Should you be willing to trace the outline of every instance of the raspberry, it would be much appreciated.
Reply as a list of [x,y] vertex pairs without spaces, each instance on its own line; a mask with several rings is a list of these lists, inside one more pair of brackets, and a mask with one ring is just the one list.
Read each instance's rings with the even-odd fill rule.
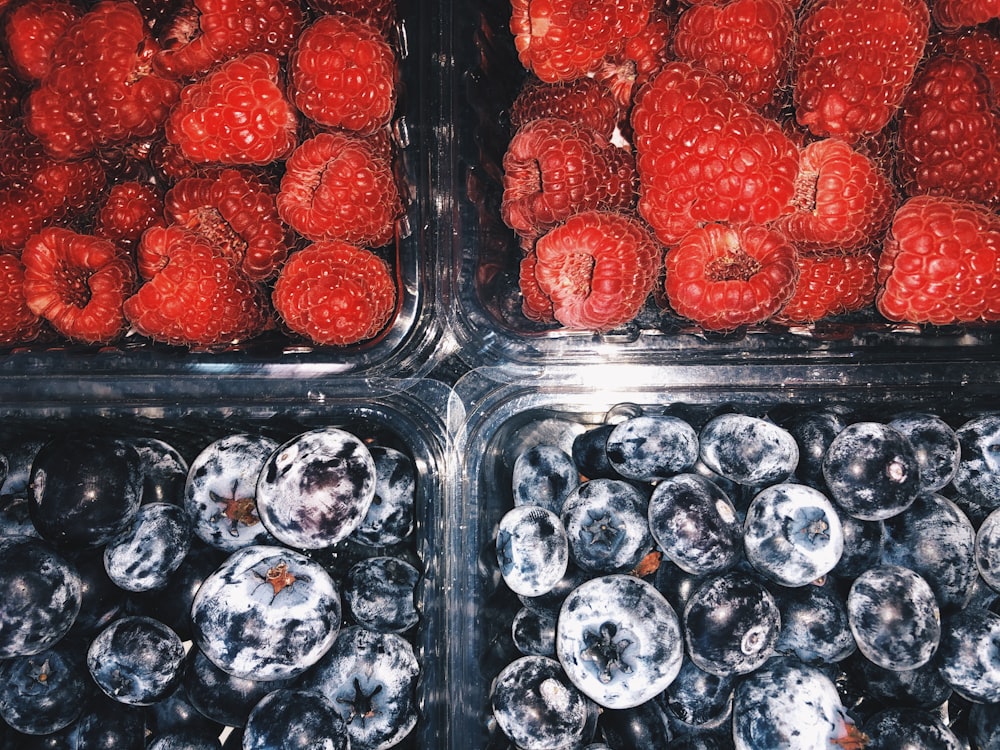
[[972,27],[1000,17],[1000,0],[933,0],[932,7],[934,20],[944,29],[951,30],[966,27]]
[[350,345],[373,337],[386,327],[394,312],[396,299],[395,285],[387,263],[370,251],[341,241],[319,241],[293,254],[282,270],[275,284],[272,300],[276,311],[289,329],[319,345]]
[[797,121],[818,136],[838,136],[853,143],[862,136],[882,130],[895,113],[911,81],[928,39],[929,13],[925,0],[874,0],[860,4],[851,0],[819,0],[806,6],[800,19],[794,65],[793,99]]
[[162,268],[124,303],[124,313],[137,332],[156,341],[174,345],[211,347],[235,342],[256,335],[266,323],[264,295],[258,286],[244,277],[228,258],[224,257],[197,235],[179,227],[151,227],[142,237],[143,252],[149,257],[159,256]]
[[131,293],[135,279],[135,270],[130,258],[108,241],[59,227],[47,227],[28,240],[22,255],[24,266],[24,292],[28,307],[36,315],[48,321],[54,329],[67,338],[91,344],[111,342],[125,331],[125,321],[122,311],[123,300]]
[[552,300],[541,289],[535,275],[535,270],[537,266],[537,257],[533,248],[523,256],[519,268],[519,285],[522,297],[522,311],[526,318],[533,321],[545,323],[556,323]]
[[503,158],[503,195],[501,209],[502,218],[529,246],[537,236],[567,219],[571,214],[590,209],[630,209],[633,205],[635,173],[631,153],[612,144],[596,132],[563,119],[541,118],[528,123],[515,133]]
[[125,248],[133,248],[138,242],[143,232],[152,225],[160,226],[164,225],[163,206],[163,198],[155,187],[147,183],[131,182],[121,182],[113,186],[96,214],[93,231],[94,235],[108,240]]
[[511,129],[515,132],[531,121],[543,118],[557,118],[576,123],[595,131],[610,140],[623,114],[623,110],[608,87],[602,82],[594,78],[587,77],[565,82],[547,83],[530,76],[524,83],[512,104],[509,113]]
[[694,229],[665,254],[667,300],[676,312],[709,330],[726,331],[765,321],[786,304],[794,292],[798,276],[795,248],[779,233],[760,226],[734,227],[716,223]]
[[826,317],[840,315],[856,311],[866,307],[874,301],[876,290],[876,259],[873,252],[868,251],[853,255],[816,257],[800,255],[796,261],[799,271],[798,283],[791,298],[772,319],[776,323],[787,325],[812,323]]
[[634,93],[674,57],[669,42],[672,36],[675,23],[672,17],[655,8],[650,14],[646,26],[637,34],[626,40],[624,48],[620,54],[606,58],[596,71],[596,78],[606,83],[622,108],[627,111],[631,106]]
[[6,346],[30,342],[38,336],[41,328],[41,320],[27,305],[24,289],[24,266],[15,255],[3,252],[0,256],[0,345]]
[[1000,320],[1000,217],[978,204],[946,197],[918,196],[905,201],[895,213],[879,259],[877,309],[889,320],[942,325],[964,322]]
[[942,53],[965,59],[975,63],[989,80],[995,97],[1000,90],[1000,35],[996,32],[990,33],[986,28],[977,27],[949,33],[941,34],[934,38],[933,53]]
[[51,68],[56,44],[65,31],[78,20],[81,14],[76,7],[66,0],[28,0],[14,6],[7,15],[4,25],[4,33],[9,62],[20,77],[31,82],[41,81]]
[[[165,200],[165,214],[169,222],[178,224],[200,236],[220,254],[226,257],[252,281],[263,281],[275,276],[290,251],[290,236],[277,214],[274,191],[251,173],[232,169],[225,169],[200,177],[184,178],[168,191]],[[148,270],[140,260],[139,270],[142,276],[149,278]]]
[[[568,329],[604,331],[623,325],[636,316],[655,285],[660,265],[660,248],[649,232],[638,221],[620,214],[604,211],[585,211],[574,215],[536,241],[533,275],[538,290],[551,301],[552,317]],[[528,318],[542,307],[529,280],[525,288]],[[522,277],[532,270],[530,263],[522,268]]]
[[278,84],[279,63],[275,57],[262,53],[254,53],[226,62],[198,81],[185,87],[165,124],[166,139],[177,146],[184,157],[195,163],[218,163],[230,165],[264,165],[285,157],[294,149],[297,142],[297,116]]
[[349,243],[377,247],[387,243],[394,237],[395,221],[402,214],[402,203],[390,164],[377,155],[367,140],[339,134],[322,133],[300,144],[288,160],[276,201],[279,216],[291,227],[308,239],[315,241],[339,239]]
[[397,0],[312,0],[311,5],[316,12],[329,14],[342,13],[359,19],[377,28],[383,36],[388,36],[397,20]]
[[303,12],[297,0],[193,0],[187,8],[176,15],[172,25],[163,35],[163,47],[153,59],[153,66],[160,74],[173,78],[187,78],[206,72],[217,64],[254,52],[261,52],[280,59],[284,58],[290,50],[303,23]]
[[344,129],[360,135],[369,135],[388,124],[396,106],[396,64],[395,53],[376,28],[349,16],[322,16],[305,29],[299,37],[289,60],[291,100],[305,116],[324,126]]
[[153,135],[161,125],[179,92],[178,84],[150,73],[149,62],[157,47],[138,10],[126,0],[102,0],[70,26],[55,45],[50,69],[27,99],[25,124],[53,157],[67,159],[83,156],[110,144]]
[[637,170],[640,178],[639,213],[650,223],[662,243],[674,245],[692,229],[707,222],[767,223],[790,211],[798,168],[798,150],[776,123],[735,98],[721,78],[683,61],[669,64],[640,91],[632,115]]
[[627,39],[639,33],[646,24],[653,4],[652,0],[550,0],[543,2],[528,0],[512,0],[511,31],[514,35],[517,54],[523,66],[544,81],[553,82],[581,77],[596,70],[605,58],[621,53]]
[[1000,206],[1000,113],[994,108],[989,80],[972,61],[938,54],[930,58],[918,73],[904,101],[899,120],[898,173],[907,195],[930,194],[972,200],[990,207]]
[[784,0],[730,0],[724,3],[691,6],[681,13],[677,23],[673,44],[678,58],[701,65],[725,80],[737,98],[760,110],[773,104],[788,72],[791,33],[794,25],[794,13]]
[[17,78],[12,68],[8,63],[2,49],[0,49],[0,128],[13,127],[20,116],[21,104],[24,93],[22,84]]
[[892,187],[885,174],[869,159],[842,140],[831,138],[812,142],[801,150],[793,212],[778,218],[773,225],[789,238],[800,253],[825,253],[848,254],[860,251],[881,239],[896,203]]

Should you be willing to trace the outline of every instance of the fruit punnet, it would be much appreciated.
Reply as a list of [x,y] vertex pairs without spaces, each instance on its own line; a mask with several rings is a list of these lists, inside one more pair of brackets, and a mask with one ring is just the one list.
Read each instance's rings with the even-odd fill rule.
[[[519,264],[522,311],[526,321],[573,330],[604,332],[664,313],[713,331],[809,325],[830,318],[939,325],[996,322],[1000,291],[995,281],[999,250],[990,217],[1000,199],[1000,146],[996,107],[1000,50],[996,3],[910,0],[878,0],[860,8],[849,0],[685,2],[667,12],[623,0],[601,0],[582,11],[566,3],[513,1],[510,25],[514,50],[526,74],[508,107],[509,139],[502,162],[504,194],[500,217],[517,235],[509,245]],[[594,157],[581,148],[579,130],[594,131],[590,152],[605,142],[634,158],[638,178],[632,204],[614,208],[647,221],[665,257],[666,273],[635,308],[629,266],[617,278],[628,320],[554,315],[550,289],[573,288],[584,301],[592,294],[608,307],[607,282],[589,287],[578,268],[567,264],[540,290],[535,282],[542,241],[604,198],[593,185]],[[940,246],[922,265],[910,256],[895,264],[901,238],[889,225],[929,236],[913,226],[912,211],[940,215],[941,208],[903,203],[929,197],[959,201],[950,211],[983,213],[963,234],[966,257]],[[782,272],[750,249],[764,231],[783,239]],[[536,165],[528,181],[524,147],[539,119],[546,121],[546,147],[531,152]]]
[[[354,283],[365,287],[370,273],[384,305],[342,308],[338,336],[312,337],[327,330],[315,324],[284,327],[284,338],[316,345],[346,347],[373,338],[392,325],[398,281],[393,246],[408,194],[396,154],[404,144],[392,130],[399,115],[404,45],[396,27],[398,16],[394,0],[263,0],[251,3],[215,0],[172,3],[109,0],[81,5],[63,0],[26,0],[0,6],[0,245],[4,304],[0,309],[0,345],[15,346],[38,340],[92,346],[136,341],[206,349],[229,347],[278,328],[271,296],[279,271],[309,240],[342,239],[376,255],[381,264],[357,268]],[[296,319],[300,303],[314,309],[327,295],[313,278],[300,281],[311,300],[284,298],[283,319]],[[203,248],[195,253],[173,249],[178,231],[194,233]],[[59,232],[78,235],[71,258],[53,240]]]

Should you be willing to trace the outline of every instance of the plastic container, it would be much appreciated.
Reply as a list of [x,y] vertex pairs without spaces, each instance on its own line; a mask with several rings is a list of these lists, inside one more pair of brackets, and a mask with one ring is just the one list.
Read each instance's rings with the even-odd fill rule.
[[137,371],[216,368],[234,365],[253,370],[302,365],[328,373],[365,373],[393,377],[422,375],[428,369],[443,327],[437,309],[439,275],[437,244],[431,219],[438,189],[432,185],[430,171],[438,147],[438,121],[441,92],[439,8],[428,9],[416,0],[398,0],[398,21],[393,41],[400,60],[399,100],[390,127],[396,150],[395,167],[406,214],[398,221],[395,242],[375,251],[390,264],[397,286],[397,307],[387,327],[374,338],[349,346],[315,346],[305,339],[272,330],[231,346],[202,351],[158,344],[131,331],[113,345],[100,347],[74,344],[54,334],[25,345],[0,349],[0,371],[20,372],[42,367],[79,367],[91,370]]
[[5,449],[21,440],[43,441],[51,437],[102,434],[159,438],[178,450],[188,463],[212,440],[242,432],[270,437],[280,444],[303,431],[329,425],[344,429],[366,442],[399,450],[412,459],[416,475],[413,531],[402,541],[387,548],[345,544],[305,553],[329,567],[343,597],[342,577],[346,563],[366,555],[396,555],[413,562],[421,573],[415,597],[420,621],[403,635],[411,642],[421,667],[417,695],[419,718],[415,729],[397,747],[408,750],[445,748],[449,730],[447,685],[443,655],[447,653],[446,582],[443,571],[447,555],[446,523],[451,510],[449,472],[453,426],[460,416],[452,390],[433,380],[405,380],[309,379],[287,380],[207,377],[199,378],[119,378],[111,385],[106,379],[81,379],[53,376],[0,380],[0,438]]
[[525,364],[596,361],[681,363],[686,362],[737,361],[760,357],[879,358],[892,349],[897,357],[938,356],[944,348],[948,357],[977,355],[996,347],[998,330],[996,324],[939,327],[892,323],[880,317],[874,308],[802,326],[759,325],[725,334],[706,331],[670,311],[655,290],[634,321],[604,334],[571,331],[530,321],[522,313],[517,269],[522,254],[514,234],[501,220],[503,156],[511,136],[508,111],[525,76],[509,28],[511,9],[507,0],[478,0],[468,3],[455,3],[449,38],[454,65],[454,84],[444,120],[453,127],[453,151],[441,177],[454,186],[453,204],[444,207],[441,221],[453,229],[445,250],[450,264],[446,296],[449,318],[462,355],[472,367],[510,362]]
[[776,367],[655,367],[623,366],[554,368],[545,372],[507,367],[475,369],[459,380],[454,389],[467,407],[467,419],[456,446],[461,459],[457,472],[459,516],[454,519],[450,574],[463,606],[451,612],[452,631],[464,633],[463,648],[455,653],[452,669],[454,725],[466,727],[461,748],[511,748],[493,721],[490,704],[491,683],[503,667],[519,654],[512,641],[510,622],[522,604],[503,580],[497,561],[496,543],[499,520],[513,507],[512,468],[519,453],[536,444],[553,444],[570,453],[574,437],[591,428],[641,414],[669,413],[686,420],[696,429],[717,413],[733,411],[779,420],[806,409],[842,409],[848,422],[864,420],[889,421],[907,409],[938,414],[954,428],[981,413],[1000,410],[995,367],[911,366],[907,368],[795,364]]

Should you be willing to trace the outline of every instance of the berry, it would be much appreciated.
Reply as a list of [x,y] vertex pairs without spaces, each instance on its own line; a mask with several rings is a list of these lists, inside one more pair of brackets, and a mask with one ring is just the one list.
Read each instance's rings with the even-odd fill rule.
[[653,4],[652,0],[599,0],[589,3],[582,3],[575,0],[554,0],[544,3],[536,3],[529,0],[513,0],[510,30],[515,38],[515,47],[522,65],[543,81],[553,82],[581,77],[596,70],[604,58],[622,51],[626,40],[642,31],[647,22]]
[[634,94],[674,56],[669,43],[675,23],[674,17],[654,7],[650,13],[648,23],[638,34],[627,39],[623,50],[620,54],[606,57],[596,72],[595,77],[607,84],[623,111],[630,109]]
[[899,138],[898,167],[904,190],[908,195],[929,194],[974,201],[991,208],[1000,207],[1000,113],[994,108],[991,83],[973,61],[945,55],[935,55],[918,71],[912,86],[904,100],[899,118]]
[[350,740],[344,721],[338,713],[331,699],[318,692],[288,688],[281,688],[270,692],[255,705],[248,716],[241,746],[246,750],[269,750],[287,745],[288,738],[292,737],[303,746],[323,747],[327,750],[349,750]]
[[582,483],[565,499],[560,516],[573,560],[580,568],[596,574],[624,573],[636,567],[651,550],[653,545],[646,514],[646,498],[633,485],[621,480],[605,479],[594,479]]
[[989,31],[986,27],[975,27],[950,33],[942,33],[933,38],[932,52],[948,54],[974,62],[990,81],[994,92],[1000,91],[1000,36]]
[[108,241],[57,227],[48,227],[29,239],[22,255],[24,266],[24,292],[28,307],[36,315],[46,320],[60,333],[67,338],[91,344],[111,342],[125,331],[126,322],[122,307],[126,297],[132,293],[136,273],[131,259]]
[[179,12],[163,35],[162,50],[158,51],[152,62],[154,69],[162,75],[172,78],[186,78],[196,76],[223,62],[249,53],[260,52],[283,59],[291,48],[303,22],[303,14],[298,0],[194,0]]
[[795,192],[794,181],[799,167],[796,147],[774,121],[766,119],[749,106],[737,100],[721,78],[685,62],[670,63],[639,91],[631,118],[640,184],[639,213],[651,224],[661,242],[669,246],[677,244],[690,230],[712,221],[767,223],[788,212]]
[[299,35],[289,60],[290,98],[301,113],[322,126],[342,129],[361,135],[369,135],[388,124],[396,106],[397,94],[395,53],[376,28],[358,19],[344,15],[329,15],[318,18]]
[[[275,276],[291,250],[289,232],[279,219],[276,206],[276,191],[251,172],[233,169],[210,172],[204,176],[182,178],[166,193],[164,211],[168,222],[178,224],[200,236],[220,254],[226,257],[251,281],[263,281]],[[140,266],[139,272],[148,279],[155,270]]]
[[402,203],[390,163],[379,154],[372,141],[334,133],[322,133],[303,142],[288,159],[276,201],[279,215],[283,221],[305,237],[313,241],[336,240],[375,247],[387,244],[394,236],[395,222],[402,214]]
[[3,29],[8,60],[20,78],[34,82],[41,81],[53,64],[53,55],[57,42],[66,30],[79,19],[81,13],[69,0],[28,0],[12,7],[5,20]]
[[66,159],[84,156],[106,146],[153,135],[164,121],[180,90],[178,84],[149,71],[150,60],[158,48],[136,7],[126,0],[102,0],[68,28],[53,48],[51,67],[27,99],[25,125],[54,157]]
[[879,261],[878,274],[879,289],[876,302],[879,311],[890,320],[942,325],[960,322],[1000,320],[1000,219],[979,204],[944,197],[917,196],[903,203],[894,215]]
[[421,572],[406,561],[394,556],[373,556],[360,561],[348,570],[344,580],[343,598],[349,612],[356,622],[367,629],[382,633],[404,633],[417,625],[420,616],[416,606],[415,595]]
[[622,115],[622,109],[608,86],[596,78],[586,77],[560,82],[548,83],[531,76],[526,79],[510,107],[509,114],[511,130],[516,132],[529,122],[544,118],[556,118],[576,123],[599,133],[606,139],[611,139]]
[[995,0],[935,0],[931,3],[934,20],[943,28],[950,30],[982,24],[994,18],[1000,18],[1000,4]]
[[578,214],[538,239],[535,250],[536,260],[533,277],[540,291],[551,301],[553,317],[568,329],[607,331],[626,323],[635,316],[652,290],[658,273],[660,249],[645,227],[635,220],[616,213],[601,211],[586,211]]
[[387,36],[396,24],[398,15],[397,0],[313,0],[310,4],[316,12],[329,14],[342,13],[352,16],[376,27],[383,35]]
[[28,308],[24,290],[24,280],[25,268],[18,257],[8,253],[0,253],[0,344],[5,346],[29,342],[37,337],[41,329],[41,319]]
[[12,67],[8,62],[1,46],[0,49],[0,127],[11,127],[21,114],[21,104],[24,92],[24,86],[18,79]]
[[930,16],[925,0],[879,0],[860,6],[850,0],[818,0],[806,6],[798,24],[798,36],[793,63],[793,96],[796,121],[817,136],[838,136],[852,142],[883,129],[895,113],[911,81],[928,39]]
[[795,291],[786,304],[772,317],[772,321],[784,325],[811,323],[827,317],[840,315],[860,310],[868,306],[874,301],[876,292],[876,260],[873,252],[869,251],[857,255],[812,257],[800,253],[795,260],[799,273]]
[[496,551],[500,572],[508,588],[517,594],[528,597],[540,596],[552,590],[566,574],[569,558],[569,543],[566,530],[558,515],[552,511],[536,505],[520,505],[509,510],[500,520],[496,542]]
[[608,437],[605,448],[610,464],[619,474],[630,479],[651,482],[681,473],[690,469],[698,458],[698,437],[693,428],[680,418],[667,415],[638,415],[626,419],[616,425]]
[[729,330],[766,320],[788,302],[794,292],[798,277],[795,249],[779,232],[758,226],[737,227],[714,223],[692,230],[667,252],[665,259],[666,277],[665,288],[670,305],[679,314],[710,330]]
[[157,341],[182,346],[212,346],[227,343],[251,336],[260,331],[266,320],[262,291],[231,264],[231,259],[224,257],[197,235],[178,227],[153,227],[144,234],[140,248],[140,256],[159,258],[160,270],[141,286],[137,292],[124,302],[124,311],[129,321],[139,333]]
[[132,248],[137,245],[143,232],[151,226],[160,226],[164,225],[163,206],[163,198],[159,190],[149,183],[135,182],[120,182],[112,185],[109,192],[100,205],[95,216],[93,232],[95,236],[100,237],[126,248]]
[[180,683],[183,673],[185,651],[179,636],[164,624],[152,618],[141,616],[126,616],[115,620],[95,637],[87,651],[87,666],[91,676],[101,690],[116,701],[129,705],[147,706],[164,699]]
[[319,241],[293,254],[282,270],[275,284],[272,299],[276,312],[291,331],[321,345],[350,345],[373,337],[385,328],[396,310],[396,287],[388,265],[371,251],[339,241]]

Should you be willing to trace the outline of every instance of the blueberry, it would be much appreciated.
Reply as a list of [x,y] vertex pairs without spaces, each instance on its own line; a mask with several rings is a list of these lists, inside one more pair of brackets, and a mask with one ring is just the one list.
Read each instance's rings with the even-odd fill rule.
[[602,709],[598,722],[598,732],[611,748],[657,748],[672,737],[669,718],[657,700],[652,699],[637,706],[624,709]]
[[298,685],[301,689],[317,691],[328,697],[345,724],[351,741],[349,747],[369,750],[384,750],[401,742],[414,728],[418,719],[415,690],[420,671],[418,662],[410,644],[398,634],[378,633],[354,626],[343,628],[327,654],[303,676]]
[[906,706],[928,709],[933,709],[942,705],[952,694],[952,688],[942,677],[935,660],[911,670],[897,670],[880,667],[859,653],[855,652],[848,663],[851,668],[859,671],[868,701],[875,700],[876,704]]
[[141,616],[127,616],[115,620],[95,637],[87,651],[87,666],[95,682],[112,699],[129,705],[146,706],[166,697],[181,681],[185,652],[181,640],[171,629],[154,619]]
[[257,483],[257,508],[264,526],[282,543],[298,549],[321,549],[331,547],[352,533],[366,516],[375,494],[376,474],[374,460],[366,445],[355,435],[335,427],[323,427],[299,434],[279,447],[265,463]]
[[319,692],[285,688],[273,691],[261,699],[251,712],[244,729],[243,750],[295,750],[299,748],[314,747],[326,750],[349,750],[350,739],[343,721],[332,702]]
[[805,663],[830,664],[842,661],[856,651],[856,644],[849,625],[845,601],[829,586],[810,585],[789,589],[782,589],[775,592],[781,618],[781,630],[776,646],[778,652],[795,656]]
[[977,531],[974,544],[974,551],[976,566],[984,581],[994,590],[1000,592],[1000,508],[991,513],[980,525]]
[[557,750],[591,740],[596,714],[595,706],[567,677],[558,661],[542,656],[525,656],[513,661],[502,670],[493,683],[490,696],[493,714],[501,730],[522,750]]
[[926,581],[911,569],[893,565],[881,565],[870,569],[858,577],[851,586],[847,601],[849,623],[860,651],[873,662],[885,668],[901,670],[914,669],[928,662],[937,650],[941,633],[940,611],[932,590]]
[[139,456],[133,448],[124,441],[95,436],[82,438],[75,435],[50,439],[37,453],[32,466],[30,514],[33,524],[41,535],[58,546],[78,549],[99,547],[127,528],[140,505],[142,489],[142,479]]
[[140,470],[143,477],[142,503],[163,502],[178,504],[183,504],[183,495],[189,469],[188,463],[177,449],[161,439],[149,437],[131,437],[127,441],[135,450],[140,460]]
[[206,717],[217,723],[234,727],[243,727],[251,710],[265,695],[277,689],[290,686],[294,678],[265,681],[236,677],[221,670],[207,658],[202,651],[195,646],[189,653],[183,683],[185,694],[195,708]]
[[36,654],[53,646],[69,632],[80,610],[82,598],[82,583],[75,567],[54,550],[50,544],[34,537],[0,538],[0,648],[0,659]]
[[677,677],[668,687],[664,695],[668,709],[684,725],[701,729],[718,727],[731,720],[733,694],[737,680],[735,676],[719,676],[700,669],[690,658],[686,658]]
[[0,663],[0,717],[13,728],[22,733],[34,735],[50,734],[68,726],[81,715],[93,689],[93,685],[78,646],[64,642],[35,655],[15,657]]
[[171,732],[154,735],[147,745],[145,750],[218,750],[220,745],[218,736],[211,736],[179,732]]
[[703,732],[679,736],[664,746],[664,750],[731,750],[735,747],[730,733],[723,735]]
[[224,551],[231,552],[248,545],[273,543],[274,539],[260,522],[256,502],[256,487],[257,479],[266,460],[278,448],[278,443],[270,438],[236,432],[214,441],[204,448],[191,463],[184,493],[184,505],[192,520],[194,534],[206,543]]
[[806,585],[826,575],[835,567],[843,551],[844,539],[839,517],[832,503],[821,492],[805,485],[786,482],[770,486],[759,493],[750,504],[744,524],[744,547],[747,560],[764,576],[779,584],[790,587]]
[[799,461],[795,471],[795,476],[804,483],[823,492],[825,486],[822,465],[828,447],[837,434],[847,426],[843,416],[834,410],[825,410],[801,412],[779,423],[795,438],[799,453]]
[[109,576],[116,585],[127,591],[147,591],[164,587],[171,574],[180,566],[190,546],[191,538],[191,526],[189,517],[183,507],[171,503],[155,502],[141,505],[129,528],[107,543],[104,549],[104,563]]
[[726,413],[712,419],[700,430],[700,459],[713,471],[737,483],[756,486],[770,484],[786,479],[794,472],[799,460],[798,447],[792,435],[786,430],[768,420],[737,413]]
[[734,570],[708,578],[691,596],[685,608],[683,618],[685,637],[690,658],[702,670],[721,676],[750,673],[763,665],[774,652],[780,632],[780,613],[773,595],[755,578],[743,572]]
[[366,515],[349,537],[353,540],[370,547],[387,547],[402,542],[412,533],[414,526],[416,482],[416,473],[412,459],[402,452],[388,447],[374,445],[369,448],[376,470],[375,493]]
[[947,486],[954,478],[958,470],[961,457],[961,445],[958,435],[945,421],[936,415],[917,412],[911,412],[899,416],[888,422],[888,426],[898,431],[906,437],[914,448],[920,469],[921,486],[924,491],[936,492]]
[[142,709],[115,701],[101,694],[89,703],[83,715],[71,728],[70,747],[91,750],[143,750],[145,746],[145,732],[144,715]]
[[728,497],[716,484],[698,474],[683,474],[660,481],[654,489],[648,504],[648,517],[651,534],[666,557],[683,570],[694,575],[702,575],[721,571],[735,564],[742,552],[742,530],[738,521],[736,511]]
[[663,691],[679,672],[683,656],[683,645],[678,617],[666,600],[651,584],[632,576],[609,575],[593,579],[581,585],[565,599],[557,621],[556,652],[568,676],[579,690],[603,707],[615,709],[631,708],[645,702]]
[[520,453],[513,464],[511,484],[515,505],[539,505],[559,515],[566,496],[580,483],[579,472],[571,456],[556,445],[537,444]]
[[935,493],[921,492],[907,511],[884,521],[884,536],[882,562],[906,567],[918,573],[930,585],[936,596],[939,608],[944,613],[963,608],[970,600],[977,572],[974,560],[975,529],[967,517],[953,501]]
[[626,478],[642,481],[655,481],[689,470],[697,459],[699,450],[698,435],[688,423],[676,417],[665,415],[642,415],[629,418],[617,424],[608,436],[605,449],[610,463],[617,473]]
[[904,511],[913,502],[921,487],[919,464],[914,448],[903,434],[885,424],[877,422],[859,422],[848,426],[836,436],[829,446],[823,465],[824,474],[832,499],[850,515],[863,520],[883,520]]
[[565,599],[575,588],[591,578],[593,574],[579,568],[571,559],[566,572],[550,590],[538,596],[530,596],[518,595],[519,600],[523,606],[533,611],[544,614],[557,615]]
[[292,550],[273,546],[252,546],[236,551],[202,584],[194,598],[191,617],[195,642],[217,666],[235,676],[260,680],[284,679],[300,674],[317,661],[332,645],[340,627],[341,605],[339,593],[331,577],[319,564]]
[[170,694],[145,709],[146,727],[150,734],[157,737],[171,735],[176,739],[183,737],[209,737],[217,743],[225,724],[214,721],[203,714],[190,700],[184,682],[191,664],[192,652],[198,649],[191,649],[186,653],[183,679]]
[[613,423],[605,423],[579,434],[574,438],[571,455],[579,473],[588,479],[618,479],[622,478],[614,468],[607,455],[606,447],[608,438],[615,428]]
[[953,485],[959,495],[965,496],[990,510],[1000,507],[1000,414],[990,413],[971,419],[960,426],[956,431],[961,447],[961,458],[957,472],[953,480]]
[[884,710],[868,718],[862,727],[869,740],[866,746],[867,750],[900,750],[900,748],[919,748],[923,750],[962,750],[963,746],[958,737],[941,719],[928,711],[916,708],[897,707]]
[[561,517],[574,561],[582,568],[597,573],[623,572],[634,568],[651,549],[652,541],[647,518],[647,500],[634,486],[622,480],[597,479],[584,482],[577,487],[565,501]]
[[864,521],[850,515],[840,507],[836,506],[837,513],[840,520],[844,541],[843,551],[837,564],[831,572],[835,576],[850,580],[855,578],[869,568],[877,564],[881,558],[884,533],[884,521]]
[[523,655],[555,656],[555,648],[556,618],[548,613],[534,611],[526,607],[522,607],[513,618],[511,629],[511,634],[515,646]]
[[1000,703],[1000,616],[988,610],[967,609],[953,615],[947,620],[941,636],[941,642],[937,660],[941,675],[957,693],[974,702]]
[[968,737],[973,747],[982,750],[998,750],[1000,746],[1000,704],[994,703],[990,704],[973,704],[969,711],[968,726]]
[[509,510],[500,520],[496,541],[496,553],[501,573],[506,584],[515,593],[530,597],[540,596],[551,590],[565,575],[569,560],[569,543],[562,521],[551,511],[539,506],[521,505]]
[[402,633],[417,625],[419,617],[415,602],[416,588],[421,575],[414,566],[399,558],[388,556],[375,556],[358,562],[349,569],[344,582],[343,596],[349,612],[360,625],[374,631]]

